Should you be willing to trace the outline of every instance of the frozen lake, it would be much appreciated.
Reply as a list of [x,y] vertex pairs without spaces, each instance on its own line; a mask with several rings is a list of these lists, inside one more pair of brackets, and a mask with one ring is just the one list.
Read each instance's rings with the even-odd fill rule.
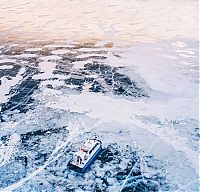
[[120,0],[102,0],[98,1],[94,0],[86,1],[77,0],[73,1],[67,0],[50,0],[36,0],[32,1],[26,0],[9,0],[0,0],[0,21],[1,39],[13,38],[18,40],[20,39],[35,38],[35,37],[44,39],[44,37],[50,39],[54,38],[58,39],[63,38],[68,39],[72,38],[76,40],[79,39],[89,39],[96,38],[112,40],[147,41],[166,38],[171,39],[178,36],[193,38],[198,38],[198,1],[192,0],[170,0],[166,1],[152,0],[145,1],[141,0],[127,0],[125,3]]
[[[55,1],[39,0],[31,1],[27,0],[11,1],[0,0],[0,191],[62,192],[69,191],[81,192],[98,191],[126,192],[137,191],[198,191],[199,166],[198,157],[199,126],[198,101],[199,76],[198,55],[198,2],[194,0],[170,0],[166,1],[154,0],[130,0],[123,2],[118,0],[100,1],[63,0]],[[68,169],[67,164],[72,155],[80,146],[83,141],[92,137],[97,137],[102,140],[104,149],[87,173],[81,174]]]

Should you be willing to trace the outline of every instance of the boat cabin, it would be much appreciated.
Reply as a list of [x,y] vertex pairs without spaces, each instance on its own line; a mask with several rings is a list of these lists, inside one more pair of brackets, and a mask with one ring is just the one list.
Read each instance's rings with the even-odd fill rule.
[[101,141],[94,139],[89,139],[80,147],[79,151],[76,152],[73,157],[69,164],[81,169],[83,171],[85,171],[93,162],[96,159],[100,152],[102,148],[101,143]]

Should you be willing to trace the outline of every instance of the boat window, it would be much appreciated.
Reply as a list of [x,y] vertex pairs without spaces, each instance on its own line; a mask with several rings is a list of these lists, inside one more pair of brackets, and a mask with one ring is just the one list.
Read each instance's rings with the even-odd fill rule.
[[94,149],[95,149],[98,144],[99,143],[96,143],[89,152],[90,155]]

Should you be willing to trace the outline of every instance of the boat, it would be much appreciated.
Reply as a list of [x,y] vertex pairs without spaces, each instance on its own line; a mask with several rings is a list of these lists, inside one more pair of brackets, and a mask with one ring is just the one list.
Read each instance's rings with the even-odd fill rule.
[[85,141],[78,151],[74,154],[71,160],[69,161],[68,166],[76,171],[81,172],[86,172],[87,170],[99,155],[102,149],[102,143],[100,140],[96,139],[87,139],[89,140]]

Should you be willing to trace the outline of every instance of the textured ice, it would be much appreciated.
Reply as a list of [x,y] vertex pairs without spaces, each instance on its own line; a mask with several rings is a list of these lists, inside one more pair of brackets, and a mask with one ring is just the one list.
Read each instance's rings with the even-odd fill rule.
[[[199,113],[198,109],[199,75],[198,48],[198,2],[194,0],[171,0],[165,1],[155,0],[141,1],[133,0],[123,1],[119,0],[99,1],[61,0],[57,1],[39,0],[30,1],[26,0],[0,0],[0,147],[0,191],[27,192],[76,192],[80,191],[91,192],[107,192],[198,191],[199,187],[199,165],[198,161],[199,143]],[[85,174],[78,173],[68,168],[66,164],[85,139],[94,137],[101,139],[103,143],[102,153]]]
[[[0,63],[2,64],[9,63],[15,63],[16,60],[14,59],[0,59]],[[4,56],[2,55],[2,57],[6,57]]]
[[26,59],[37,57],[37,55],[36,54],[32,54],[24,53],[25,54],[15,55],[12,57],[17,58],[28,58]]
[[0,143],[0,155],[1,153],[0,160],[0,167],[1,167],[6,164],[9,163],[9,160],[14,152],[16,152],[18,146],[20,141],[20,136],[17,134],[15,133],[11,135],[8,142],[5,144],[3,144],[2,140]]
[[12,87],[18,84],[20,81],[21,80],[23,79],[22,75],[25,71],[25,68],[21,68],[18,74],[15,75],[17,76],[10,78],[12,79],[9,79],[4,76],[0,78],[0,83],[1,81],[0,88],[0,99],[1,103],[5,103],[8,99],[9,97],[9,93],[11,89],[11,87]]
[[[197,105],[198,101],[197,64],[197,57],[182,58],[179,53],[197,56],[196,44],[182,39],[182,43],[175,41],[168,41],[151,44],[145,43],[132,46],[107,47],[105,52],[95,44],[73,44],[71,51],[63,44],[50,46],[43,43],[43,49],[34,51],[35,57],[22,57],[12,61],[9,48],[3,50],[0,64],[1,70],[1,97],[2,101],[0,119],[1,151],[0,190],[15,191],[112,191],[120,192],[133,191],[174,191],[180,189],[198,191],[198,154],[199,126]],[[102,140],[104,148],[100,156],[91,167],[87,173],[81,174],[67,168],[67,162],[85,139],[96,136]],[[60,54],[60,49],[64,51],[66,47],[70,54]],[[29,49],[25,47],[20,52],[21,56]],[[11,48],[14,53],[18,51],[17,46]],[[98,46],[103,46],[107,43],[104,42]],[[5,57],[4,53],[9,53]]]

